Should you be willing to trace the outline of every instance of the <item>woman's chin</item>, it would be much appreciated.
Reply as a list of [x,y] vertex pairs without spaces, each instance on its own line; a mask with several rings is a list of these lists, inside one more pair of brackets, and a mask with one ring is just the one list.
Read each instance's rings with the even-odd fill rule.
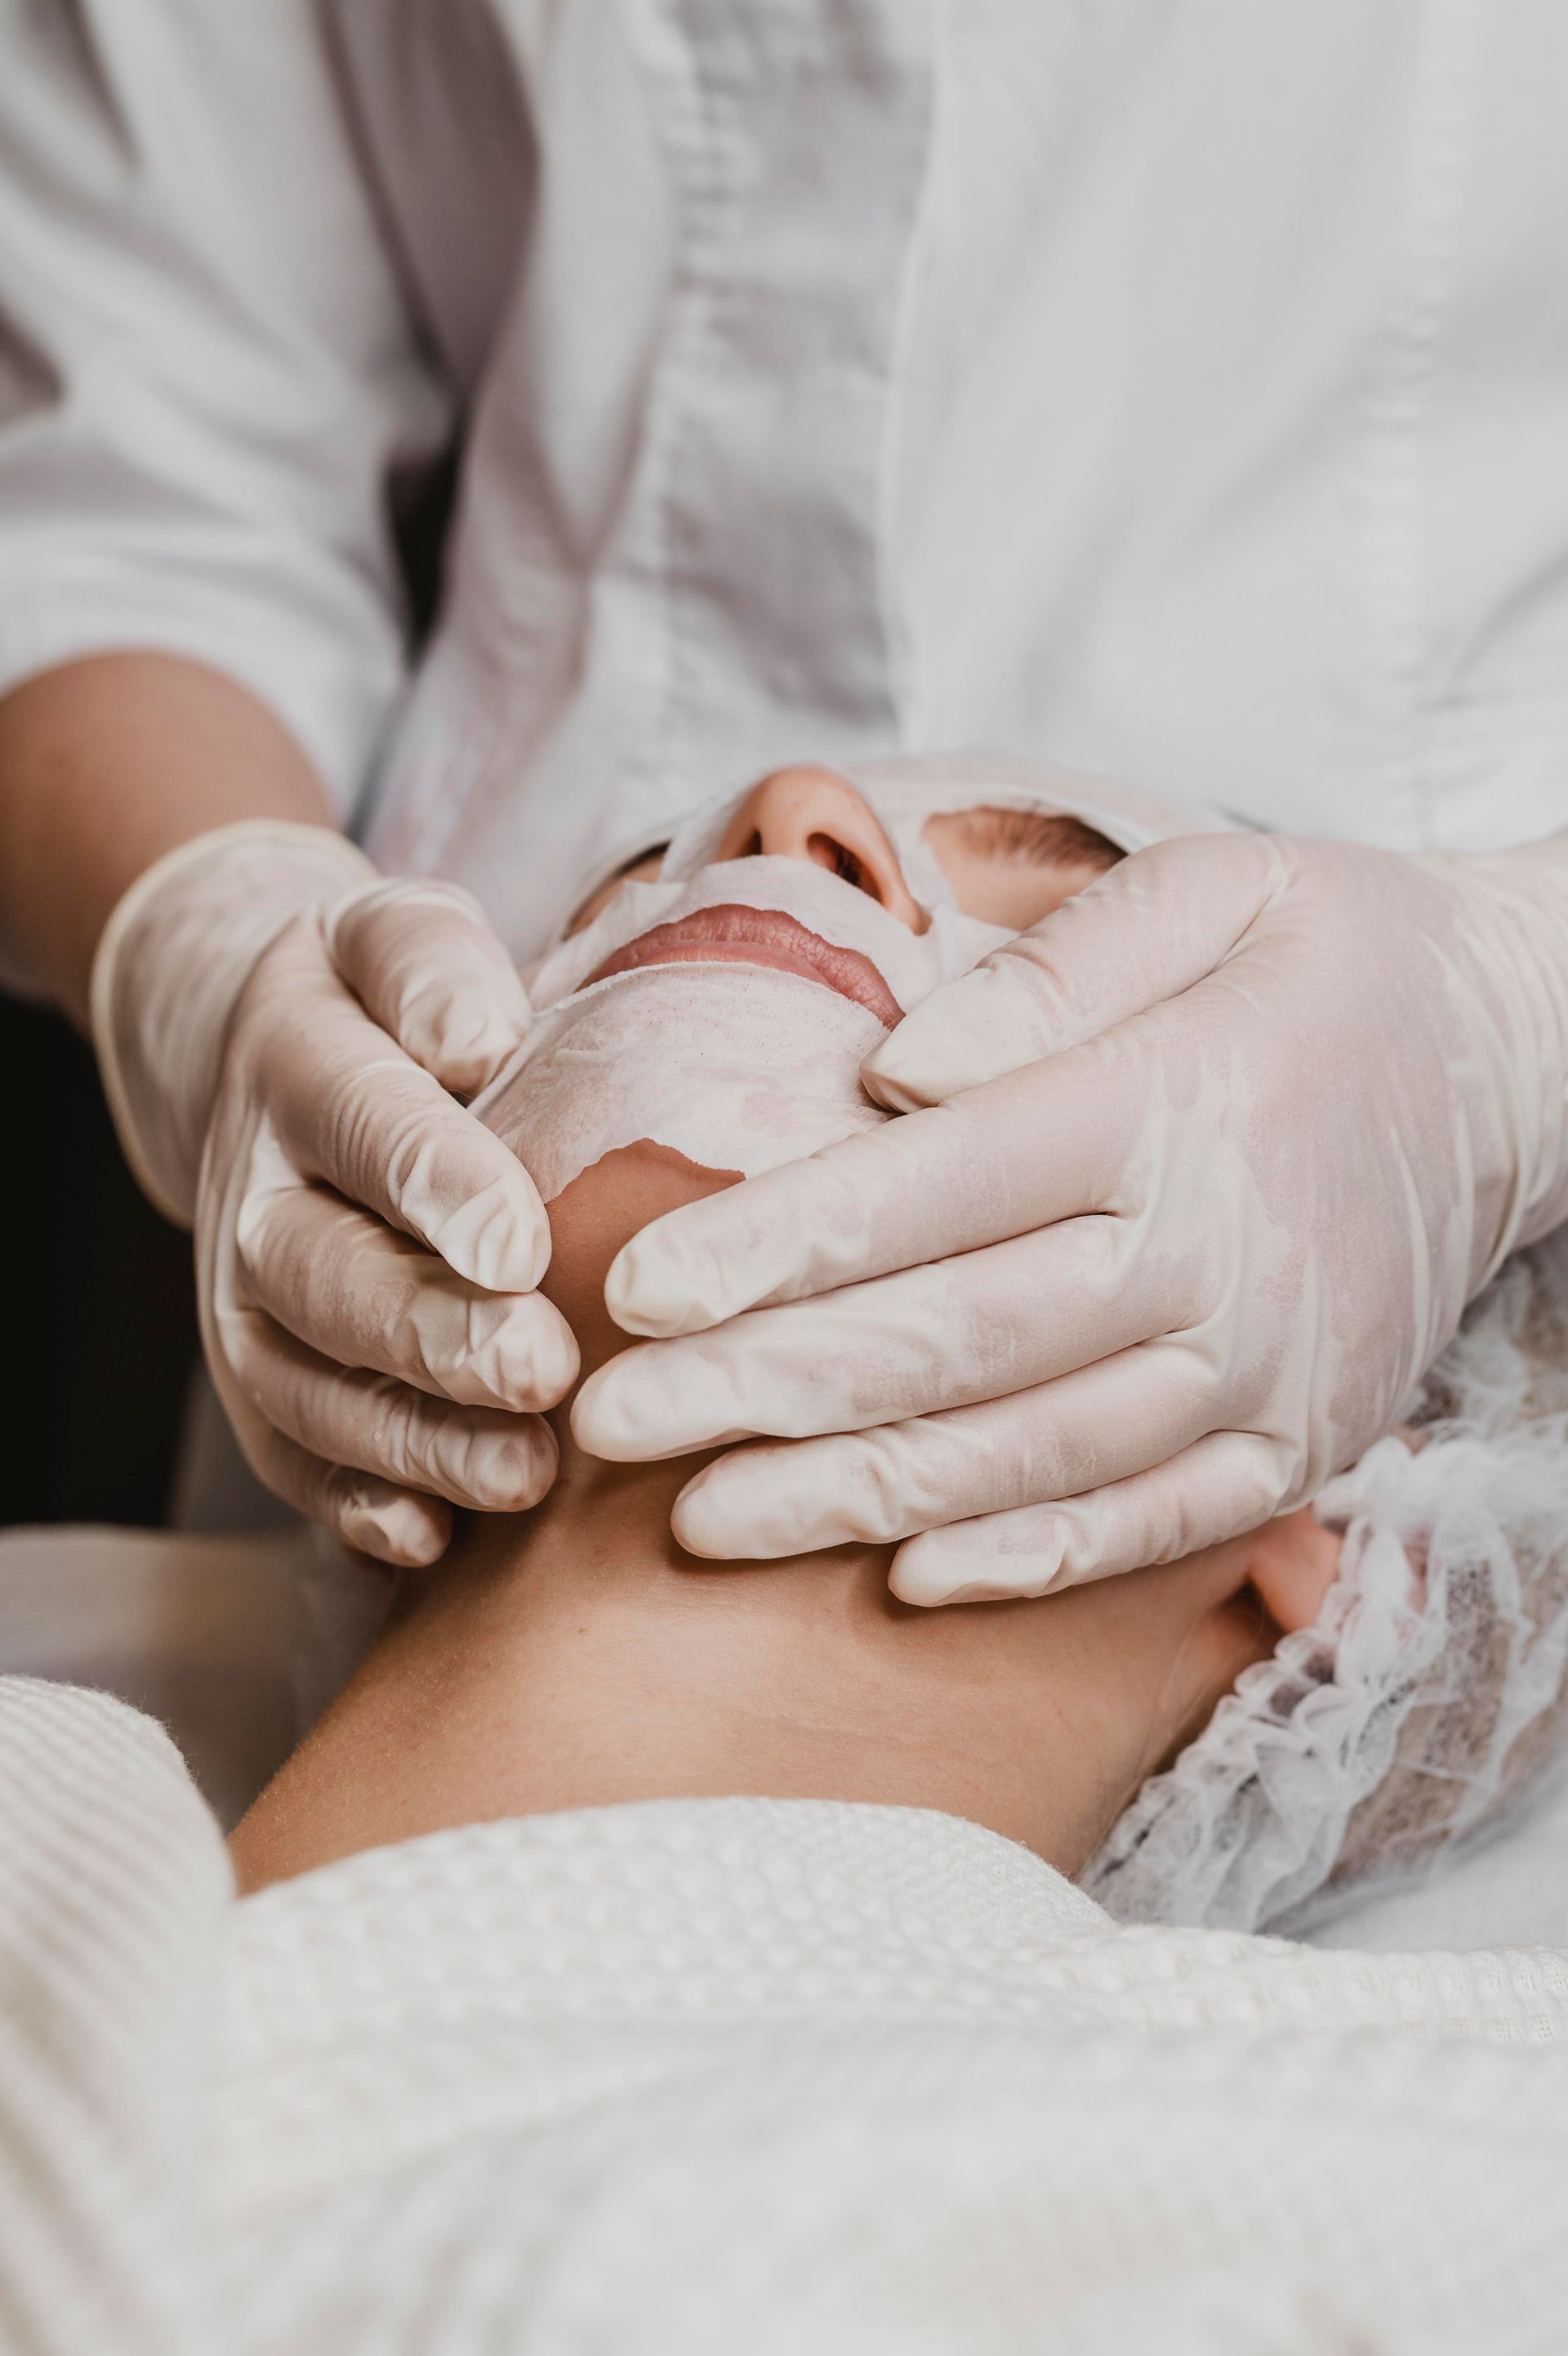
[[738,1183],[740,1173],[703,1168],[673,1148],[645,1139],[607,1151],[574,1178],[548,1205],[552,1237],[552,1261],[541,1288],[573,1327],[581,1351],[583,1377],[634,1340],[613,1323],[604,1304],[604,1279],[617,1253],[632,1236],[664,1214]]

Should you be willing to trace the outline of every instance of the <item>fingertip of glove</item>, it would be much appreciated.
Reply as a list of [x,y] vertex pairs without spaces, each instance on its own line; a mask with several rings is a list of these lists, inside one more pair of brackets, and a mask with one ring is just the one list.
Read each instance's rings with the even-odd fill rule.
[[474,1511],[489,1514],[515,1514],[530,1510],[549,1492],[558,1469],[558,1449],[550,1425],[537,1413],[458,1409],[438,1419],[418,1452],[418,1470],[413,1474],[452,1502]]
[[862,1082],[875,1099],[897,1113],[930,1108],[1051,1053],[1056,1043],[1037,991],[1005,948],[991,960],[940,988],[875,1049],[861,1066]]
[[705,1561],[730,1558],[724,1537],[695,1484],[689,1484],[677,1498],[671,1511],[671,1527],[677,1543],[685,1552]]
[[[924,1062],[916,1044],[904,1041],[902,1025],[861,1063],[861,1082],[875,1102],[897,1114],[923,1108],[936,1100],[927,1088]],[[906,1017],[906,1024],[915,1018]]]
[[445,1022],[423,1040],[402,1039],[399,1043],[454,1096],[466,1102],[479,1095],[513,1058],[527,1034],[528,1020],[512,1021],[487,1013],[476,1022],[467,1008],[449,1008]]
[[550,1316],[516,1317],[520,1332],[493,1388],[499,1404],[513,1412],[541,1411],[556,1406],[567,1394],[579,1375],[581,1362],[580,1346],[568,1323],[537,1292],[524,1297],[519,1307],[551,1312]]
[[553,1429],[542,1416],[531,1415],[518,1419],[519,1427],[511,1450],[510,1485],[499,1510],[510,1511],[530,1510],[541,1501],[553,1485],[559,1467],[559,1450]]
[[397,1492],[385,1483],[348,1483],[341,1490],[334,1520],[345,1543],[393,1569],[428,1568],[444,1555],[451,1538],[451,1512],[441,1501],[413,1493]]
[[[943,1007],[941,1023],[927,1020],[925,1010],[917,1010],[861,1065],[861,1081],[874,1099],[893,1112],[905,1113],[930,1108],[990,1074],[980,1068],[986,1050],[969,1035],[969,1028],[957,1009]],[[967,978],[946,987],[950,992],[963,989]]]
[[621,1386],[613,1373],[620,1362],[614,1358],[587,1377],[572,1403],[569,1419],[573,1439],[586,1453],[607,1462],[636,1462],[636,1448],[628,1445],[628,1420],[622,1409]]
[[937,1099],[909,1078],[894,1071],[884,1071],[868,1062],[861,1067],[860,1078],[866,1093],[886,1110],[897,1115],[929,1108]]
[[703,1301],[666,1240],[649,1232],[632,1237],[618,1253],[605,1278],[604,1297],[608,1314],[624,1332],[644,1338],[663,1339],[705,1330],[730,1312]]
[[1005,1572],[986,1557],[988,1550],[945,1529],[913,1537],[899,1547],[890,1569],[888,1585],[895,1598],[909,1606],[928,1609],[960,1603],[1015,1601],[1039,1596],[1048,1590],[1055,1569],[1034,1559],[1017,1564],[1016,1572]]
[[740,1535],[722,1508],[722,1483],[715,1483],[708,1477],[712,1468],[706,1468],[680,1492],[671,1512],[671,1528],[679,1545],[689,1554],[704,1560],[724,1561],[749,1558],[767,1558],[753,1547],[739,1542]]
[[570,1419],[574,1437],[587,1452],[607,1462],[657,1462],[689,1453],[736,1436],[734,1424],[701,1411],[701,1403],[680,1396],[687,1387],[667,1376],[656,1361],[635,1363],[643,1353],[623,1353],[590,1376],[575,1399]]
[[765,1444],[724,1452],[697,1472],[675,1500],[671,1527],[680,1545],[694,1556],[714,1561],[761,1563],[819,1551],[854,1540],[856,1534],[839,1518],[822,1512],[816,1494],[802,1495],[799,1472],[788,1462],[791,1451]]
[[489,1292],[535,1292],[550,1264],[552,1242],[548,1215],[531,1178],[521,1163],[515,1163],[504,1182],[481,1188],[425,1232],[432,1246],[457,1274]]

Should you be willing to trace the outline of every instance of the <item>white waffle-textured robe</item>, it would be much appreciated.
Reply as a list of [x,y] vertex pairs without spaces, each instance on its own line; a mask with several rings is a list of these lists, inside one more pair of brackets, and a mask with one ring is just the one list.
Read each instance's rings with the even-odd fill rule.
[[1498,2356],[1562,2350],[1568,2322],[1568,1959],[1550,1952],[1385,1957],[1317,1952],[1229,1934],[1121,1930],[1048,1868],[990,1833],[926,1812],[756,1800],[650,1804],[471,1827],[361,1856],[235,1904],[218,1834],[162,1730],[102,1695],[0,1679],[0,2346],[33,2356],[903,2356],[1234,2351],[1236,2356]]

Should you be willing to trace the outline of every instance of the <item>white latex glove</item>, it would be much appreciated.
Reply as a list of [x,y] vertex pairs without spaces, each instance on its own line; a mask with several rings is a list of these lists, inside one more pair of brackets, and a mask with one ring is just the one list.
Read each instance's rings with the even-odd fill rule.
[[452,885],[381,881],[363,855],[327,830],[266,823],[221,829],[180,848],[140,877],[112,916],[93,970],[93,1032],[120,1136],[144,1187],[167,1215],[194,1226],[203,1342],[217,1388],[250,1462],[267,1485],[356,1547],[390,1563],[429,1563],[450,1537],[450,1504],[511,1511],[536,1503],[554,1476],[555,1443],[536,1411],[560,1398],[576,1374],[578,1352],[561,1315],[534,1290],[549,1258],[549,1224],[532,1183],[511,1153],[462,1108],[516,1048],[530,1015],[513,965],[476,904]]
[[1505,1253],[1568,1215],[1568,838],[1504,856],[1408,858],[1357,848],[1232,833],[1172,841],[1144,851],[911,1012],[865,1067],[867,1087],[907,1117],[672,1213],[635,1237],[609,1269],[606,1301],[626,1331],[664,1338],[610,1360],[581,1391],[573,1423],[585,1446],[609,1459],[662,1458],[757,1432],[794,1441],[726,1452],[688,1483],[673,1515],[677,1537],[701,1557],[774,1557],[853,1539],[903,1539],[891,1583],[911,1603],[1021,1595],[1184,1555],[1297,1505],[1382,1433]]

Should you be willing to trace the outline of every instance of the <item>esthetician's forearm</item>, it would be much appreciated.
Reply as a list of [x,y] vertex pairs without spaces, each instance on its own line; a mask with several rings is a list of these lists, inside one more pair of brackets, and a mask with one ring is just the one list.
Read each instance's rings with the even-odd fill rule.
[[181,841],[212,828],[253,816],[332,825],[335,817],[319,777],[297,741],[274,712],[232,679],[199,663],[160,653],[134,651],[85,658],[38,675],[0,699],[0,926],[67,1012],[84,1024],[92,956],[105,920],[123,891],[145,866]]

